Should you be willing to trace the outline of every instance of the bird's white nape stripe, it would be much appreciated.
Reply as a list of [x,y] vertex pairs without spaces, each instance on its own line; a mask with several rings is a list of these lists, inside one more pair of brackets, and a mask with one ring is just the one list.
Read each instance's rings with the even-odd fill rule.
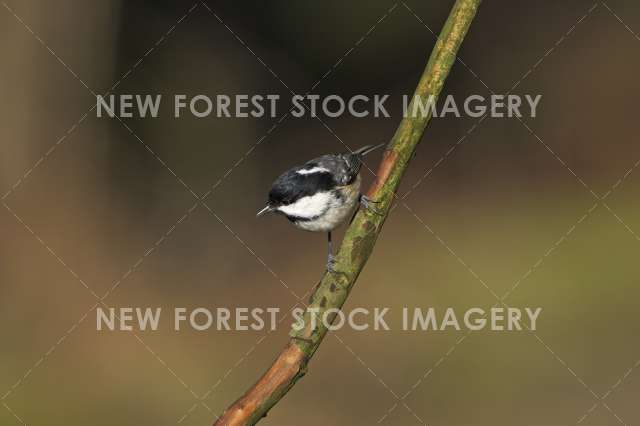
[[288,215],[303,218],[311,218],[324,214],[334,198],[331,192],[319,192],[312,195],[303,197],[288,205],[280,206],[276,209]]
[[314,167],[310,169],[301,169],[296,172],[297,173],[301,175],[306,175],[316,173],[329,172],[329,170],[323,167]]

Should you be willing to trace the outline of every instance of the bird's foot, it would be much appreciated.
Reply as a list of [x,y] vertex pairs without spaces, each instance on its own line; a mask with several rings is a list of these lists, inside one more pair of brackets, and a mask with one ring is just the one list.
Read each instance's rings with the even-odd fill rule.
[[379,203],[379,201],[375,201],[365,195],[361,195],[360,198],[360,203],[364,209],[369,211],[377,215],[381,215],[383,214],[381,210],[380,210],[376,207],[373,205]]

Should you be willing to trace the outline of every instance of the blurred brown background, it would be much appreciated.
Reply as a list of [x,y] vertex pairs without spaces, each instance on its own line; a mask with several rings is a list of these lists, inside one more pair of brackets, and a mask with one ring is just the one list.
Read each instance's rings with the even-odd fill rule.
[[[172,332],[170,311],[175,307],[276,306],[285,312],[318,281],[324,264],[325,236],[297,231],[281,217],[255,218],[272,180],[284,169],[321,154],[389,140],[400,118],[399,96],[411,93],[436,39],[426,27],[438,33],[453,2],[245,2],[241,4],[157,1],[59,2],[4,0],[0,8],[1,94],[0,192],[4,195],[0,216],[0,395],[0,425],[60,425],[206,425],[262,373],[286,341],[288,320],[275,332]],[[539,2],[485,0],[460,53],[443,93],[456,95],[505,93],[543,95],[536,118],[471,119],[450,117],[431,121],[399,194],[411,193],[389,218],[374,253],[346,307],[376,307],[489,308],[497,301],[484,284],[513,307],[543,307],[536,332],[404,332],[392,321],[392,332],[339,331],[325,340],[304,379],[262,422],[273,425],[420,425],[610,425],[639,423],[640,359],[639,330],[640,184],[637,104],[640,49],[640,5],[632,0]],[[320,80],[312,92],[322,95],[389,94],[391,118],[324,118],[300,118],[279,119],[287,106],[281,102],[278,118],[217,119],[173,118],[169,97],[175,94],[304,94]],[[159,306],[166,309],[158,332],[96,332],[95,304],[106,293],[107,306]],[[93,93],[165,94],[160,118],[122,120],[95,117]],[[204,208],[189,190],[200,196],[210,191]],[[367,166],[375,168],[378,156],[370,157]]]

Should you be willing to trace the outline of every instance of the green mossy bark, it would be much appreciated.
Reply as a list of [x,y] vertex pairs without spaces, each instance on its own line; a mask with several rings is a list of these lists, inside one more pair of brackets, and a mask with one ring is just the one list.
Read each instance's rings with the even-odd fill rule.
[[[401,179],[431,116],[418,114],[415,118],[410,114],[401,121],[387,149],[395,160],[386,180],[373,195],[377,208],[383,214],[377,214],[361,209],[348,229],[336,258],[336,269],[339,273],[326,273],[318,285],[310,300],[309,307],[319,310],[316,329],[311,329],[311,312],[304,315],[306,327],[299,331],[292,330],[291,337],[295,339],[297,344],[308,357],[312,356],[327,332],[327,328],[319,320],[327,310],[342,307],[372,251],[390,208]],[[413,111],[416,96],[420,97],[424,103],[430,95],[436,100],[455,61],[458,50],[476,13],[481,0],[457,0],[443,28],[416,89],[408,110]]]
[[[346,232],[336,259],[335,269],[340,272],[325,274],[310,299],[308,307],[318,309],[318,314],[315,328],[311,328],[311,313],[306,313],[304,317],[305,328],[290,333],[292,340],[306,356],[305,361],[293,379],[283,384],[265,400],[246,423],[252,425],[258,422],[288,391],[306,372],[306,364],[318,348],[328,330],[320,319],[327,310],[342,307],[369,257],[389,211],[401,179],[431,117],[419,114],[415,117],[407,116],[402,119],[385,153],[385,161],[392,161],[385,179],[370,196],[377,202],[376,207],[383,214],[377,214],[361,209]],[[415,96],[420,96],[424,102],[430,95],[436,100],[455,61],[458,50],[482,0],[457,0],[442,30],[415,91],[414,98],[409,106],[409,112],[413,111]]]

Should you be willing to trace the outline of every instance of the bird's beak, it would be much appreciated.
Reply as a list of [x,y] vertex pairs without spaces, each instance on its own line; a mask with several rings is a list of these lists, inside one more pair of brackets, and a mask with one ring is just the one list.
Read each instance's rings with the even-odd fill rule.
[[275,210],[272,206],[267,205],[267,206],[260,210],[256,215],[256,217],[258,217],[266,213],[267,213],[271,212]]

